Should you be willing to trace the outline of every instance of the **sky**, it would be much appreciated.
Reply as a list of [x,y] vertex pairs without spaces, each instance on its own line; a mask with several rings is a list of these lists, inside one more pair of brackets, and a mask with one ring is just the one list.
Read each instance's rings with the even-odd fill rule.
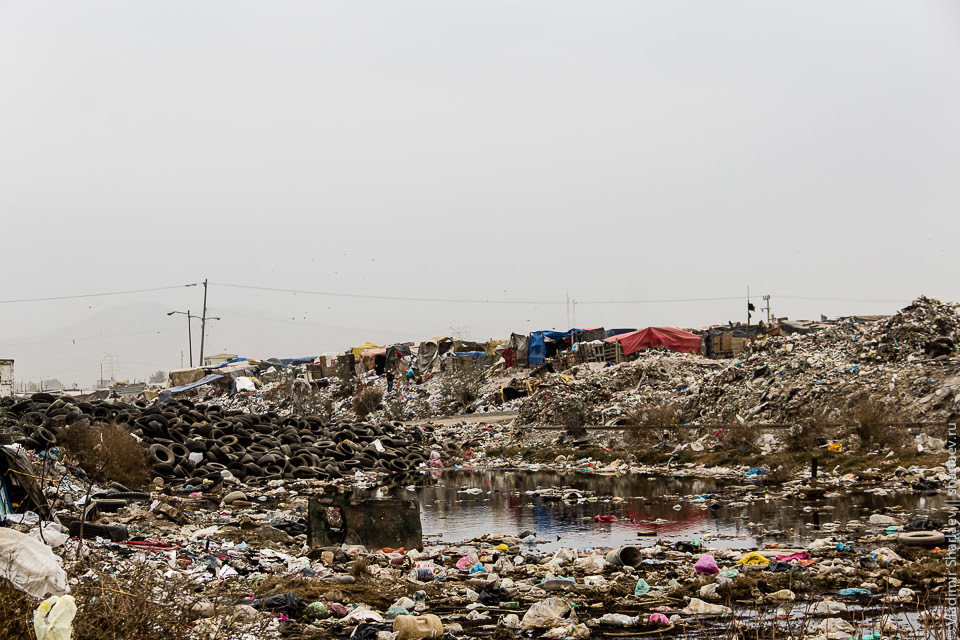
[[[745,297],[770,294],[774,315],[816,319],[821,314],[890,313],[921,294],[957,300],[960,187],[960,4],[954,1],[810,0],[375,2],[180,2],[0,1],[0,208],[4,241],[0,259],[0,357],[15,357],[18,381],[54,376],[92,385],[105,361],[128,380],[180,365],[187,341],[186,318],[165,312],[202,308],[204,278],[210,307],[206,354],[225,351],[256,357],[313,355],[370,340],[381,344],[454,333],[480,339],[545,328],[671,325],[689,327],[745,319]],[[142,293],[36,302],[14,300],[160,288]]]

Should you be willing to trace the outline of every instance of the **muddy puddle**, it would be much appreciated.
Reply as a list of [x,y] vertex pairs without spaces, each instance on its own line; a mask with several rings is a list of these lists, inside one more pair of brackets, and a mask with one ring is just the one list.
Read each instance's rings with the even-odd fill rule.
[[[921,510],[935,516],[945,507],[943,495],[923,496],[910,493],[875,495],[860,489],[846,489],[841,496],[816,500],[786,499],[774,496],[745,504],[735,496],[746,495],[741,481],[629,475],[614,477],[589,474],[561,474],[540,471],[458,470],[439,473],[435,485],[417,489],[424,535],[454,542],[493,533],[515,535],[525,530],[534,531],[545,544],[538,545],[544,552],[563,547],[587,548],[591,547],[646,546],[661,541],[701,540],[707,547],[752,548],[764,542],[801,543],[834,534],[852,520],[864,521],[873,513],[887,507],[901,507],[906,514]],[[583,493],[583,498],[564,499],[530,493],[553,487],[564,487]],[[616,522],[596,523],[595,516],[616,516]],[[768,533],[760,539],[750,524],[761,525]]]

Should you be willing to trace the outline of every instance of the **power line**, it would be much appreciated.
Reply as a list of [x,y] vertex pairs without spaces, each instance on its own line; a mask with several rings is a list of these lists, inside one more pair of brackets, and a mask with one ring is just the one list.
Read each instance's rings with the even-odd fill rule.
[[0,343],[0,347],[29,346],[37,345],[96,340],[104,340],[114,338],[154,334],[169,333],[170,330],[155,330],[118,334],[81,337],[77,338],[61,338],[48,340],[10,343]]
[[742,296],[730,296],[726,297],[709,297],[687,298],[654,299],[634,300],[575,300],[576,305],[585,304],[593,304],[597,305],[604,304],[657,304],[680,303],[705,302],[742,300]]
[[872,303],[895,304],[900,304],[911,299],[910,298],[896,299],[878,299],[856,298],[834,297],[793,296],[774,293],[773,296],[784,299],[811,301],[836,302],[845,302],[849,303],[853,302]]
[[[511,304],[534,305],[564,305],[568,304],[566,300],[522,300],[446,298],[361,294],[260,286],[216,282],[211,283],[219,286],[242,289],[274,292],[358,299],[439,303],[472,304]],[[681,298],[659,299],[629,300],[577,300],[576,304],[656,304],[740,300],[741,296],[721,297]]]
[[108,292],[80,294],[31,298],[0,300],[0,304],[7,304],[31,302],[38,302],[86,298],[110,296],[152,292],[176,289],[196,286],[196,282],[187,284],[149,288],[125,290]]
[[285,293],[299,294],[358,299],[443,303],[482,304],[523,304],[546,305],[565,304],[564,300],[541,300],[537,301],[523,300],[468,299],[458,298],[442,298],[361,294],[281,288],[222,283],[210,283],[220,286],[243,289]]
[[273,318],[238,312],[230,310],[222,310],[210,309],[226,315],[252,319],[269,322],[274,322],[321,328],[332,329],[361,333],[370,333],[399,336],[409,336],[409,333],[401,333],[379,329],[371,329],[359,327],[349,327],[323,324],[293,319]]

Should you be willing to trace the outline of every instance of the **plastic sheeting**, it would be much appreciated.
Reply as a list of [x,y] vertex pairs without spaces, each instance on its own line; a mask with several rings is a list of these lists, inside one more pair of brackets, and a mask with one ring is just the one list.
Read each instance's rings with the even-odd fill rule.
[[605,339],[606,342],[620,341],[624,355],[630,355],[640,350],[652,347],[664,347],[672,351],[688,353],[699,353],[701,344],[700,336],[675,328],[663,327],[648,327],[648,328],[629,333],[616,335]]
[[225,377],[223,374],[210,374],[192,383],[166,389],[160,392],[159,396],[159,400],[164,403],[175,395],[194,388],[212,383]]
[[53,552],[51,548],[42,542],[12,529],[0,528],[0,576],[8,580],[15,587],[38,599],[48,595],[63,595],[69,592],[66,573],[61,566],[61,559]]

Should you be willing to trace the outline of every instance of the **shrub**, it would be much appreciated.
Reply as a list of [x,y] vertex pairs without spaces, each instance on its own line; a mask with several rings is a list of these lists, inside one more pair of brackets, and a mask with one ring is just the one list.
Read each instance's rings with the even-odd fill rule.
[[913,417],[901,410],[887,407],[882,403],[866,395],[852,399],[841,411],[840,421],[859,441],[861,451],[874,451],[885,447],[896,452],[902,449],[908,444],[909,435],[907,425]]
[[144,448],[123,425],[116,424],[89,426],[82,424],[72,424],[60,430],[57,436],[58,443],[69,457],[94,480],[112,480],[134,488],[141,486],[149,479],[149,471]]
[[627,430],[627,441],[630,445],[650,447],[663,441],[665,432],[669,433],[672,426],[680,424],[681,420],[680,411],[677,405],[670,403],[660,405],[633,409],[625,417],[626,424],[637,427]]
[[360,418],[364,418],[378,408],[379,408],[382,402],[383,394],[379,389],[373,388],[366,388],[354,397],[352,406],[354,411]]
[[455,374],[448,375],[441,383],[439,393],[442,409],[449,413],[460,413],[466,409],[479,398],[483,379],[480,369],[466,369]]

